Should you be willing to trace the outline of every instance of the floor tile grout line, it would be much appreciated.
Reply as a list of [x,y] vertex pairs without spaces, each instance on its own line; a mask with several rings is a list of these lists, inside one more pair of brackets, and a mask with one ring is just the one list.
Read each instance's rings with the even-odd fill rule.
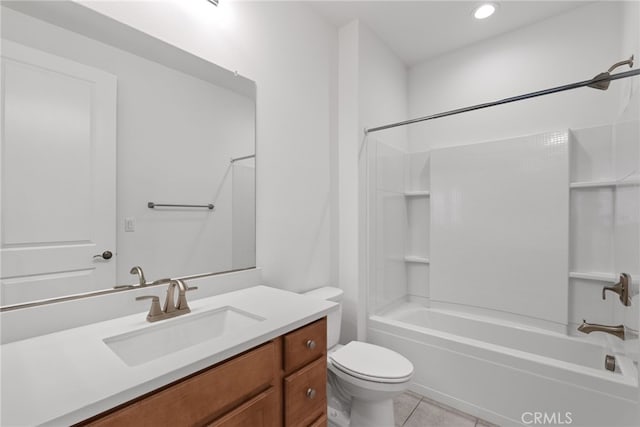
[[423,397],[421,398],[420,398],[413,409],[405,420],[402,425],[402,427],[404,427],[416,410],[420,404],[424,399],[424,397]]
[[470,421],[474,421],[474,427],[480,427],[485,426],[487,422],[477,417],[449,406],[420,395],[416,393],[412,395],[418,399],[418,401],[412,410],[399,427],[405,427],[411,418],[415,413],[420,404],[424,402],[428,405],[434,406],[442,410],[447,413],[461,417],[465,418]]

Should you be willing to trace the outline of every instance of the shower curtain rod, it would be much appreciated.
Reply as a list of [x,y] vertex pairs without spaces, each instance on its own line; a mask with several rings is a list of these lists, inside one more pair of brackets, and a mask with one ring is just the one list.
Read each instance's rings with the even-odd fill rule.
[[636,69],[611,75],[599,75],[592,79],[587,80],[529,93],[522,95],[506,98],[500,100],[452,110],[436,114],[371,128],[364,128],[365,135],[369,133],[420,122],[463,113],[518,101],[555,93],[574,89],[587,86],[592,86],[601,83],[640,75],[640,69]]
[[243,160],[256,157],[255,156],[255,154],[251,154],[253,155],[249,155],[235,158],[231,158],[230,161],[232,163],[236,162],[237,161]]

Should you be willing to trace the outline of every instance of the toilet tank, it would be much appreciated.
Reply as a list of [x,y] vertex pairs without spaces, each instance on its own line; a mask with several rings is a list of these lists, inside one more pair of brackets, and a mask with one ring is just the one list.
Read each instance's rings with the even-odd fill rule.
[[339,343],[341,325],[342,309],[342,302],[343,292],[341,289],[333,287],[321,287],[304,293],[304,294],[315,298],[339,303],[338,310],[331,311],[327,316],[327,349],[330,349]]

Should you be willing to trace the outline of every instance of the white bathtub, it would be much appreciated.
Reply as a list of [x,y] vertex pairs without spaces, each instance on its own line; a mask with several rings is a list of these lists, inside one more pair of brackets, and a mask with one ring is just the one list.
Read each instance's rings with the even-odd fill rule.
[[630,359],[616,355],[616,373],[604,369],[605,354],[612,354],[608,344],[618,339],[611,336],[592,337],[588,340],[487,317],[446,310],[426,308],[416,303],[406,303],[381,315],[371,316],[368,325],[367,341],[394,349],[410,359],[415,367],[413,390],[434,399],[500,425],[520,425],[639,426],[637,369]]

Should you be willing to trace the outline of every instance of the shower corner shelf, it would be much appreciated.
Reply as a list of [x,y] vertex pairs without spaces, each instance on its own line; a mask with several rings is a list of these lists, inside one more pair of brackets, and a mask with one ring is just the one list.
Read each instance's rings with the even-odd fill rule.
[[590,188],[612,187],[625,186],[636,186],[640,185],[640,179],[634,178],[635,179],[623,180],[610,180],[590,181],[574,182],[569,184],[571,189]]
[[430,196],[430,192],[428,191],[423,191],[419,190],[417,191],[405,191],[404,194],[407,197],[428,197]]
[[603,273],[597,273],[575,272],[570,272],[569,275],[570,278],[577,279],[608,282],[615,281],[617,277],[613,274]]
[[[618,281],[619,275],[615,274],[606,273],[598,272],[569,272],[569,278],[576,279],[586,280],[590,281],[607,282],[613,283]],[[636,285],[640,284],[640,278],[636,277],[632,274],[632,284]]]
[[415,263],[428,264],[430,263],[429,258],[416,256],[405,256],[404,261],[405,259],[405,262]]

